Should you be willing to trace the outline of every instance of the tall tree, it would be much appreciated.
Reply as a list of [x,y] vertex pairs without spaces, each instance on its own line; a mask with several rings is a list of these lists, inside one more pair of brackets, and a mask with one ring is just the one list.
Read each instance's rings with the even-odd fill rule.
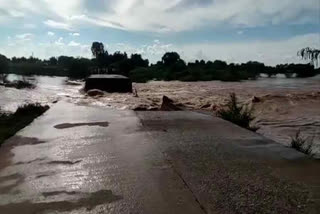
[[99,42],[93,42],[91,49],[92,53],[95,58],[96,64],[98,67],[98,72],[105,71],[106,71],[106,69],[109,64],[109,56],[108,52],[104,50],[104,46],[103,43]]
[[308,47],[301,49],[298,53],[298,57],[299,55],[302,59],[309,60],[313,63],[315,67],[317,67],[320,60],[320,50],[318,49]]
[[58,63],[58,62],[57,58],[53,57],[52,56],[49,60],[49,64],[52,65],[57,65]]
[[0,54],[0,81],[1,79],[3,83],[4,82],[5,76],[5,74],[4,73],[8,70],[9,66],[8,60],[9,61],[5,56]]
[[174,52],[167,52],[167,54],[166,52],[162,58],[162,62],[166,65],[172,65],[176,63],[180,60],[180,55],[178,53]]
[[96,58],[100,55],[104,54],[105,52],[103,43],[99,42],[93,42],[91,49],[93,56]]
[[148,60],[144,60],[140,54],[132,54],[130,59],[132,64],[134,65],[132,66],[139,67],[148,67],[149,63],[149,61]]

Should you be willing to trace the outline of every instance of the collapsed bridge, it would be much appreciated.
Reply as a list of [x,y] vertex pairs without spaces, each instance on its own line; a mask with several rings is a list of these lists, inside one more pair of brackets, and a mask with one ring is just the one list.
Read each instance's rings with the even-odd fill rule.
[[104,74],[102,75],[93,75],[89,76],[86,80],[85,87],[85,91],[88,91],[94,89],[98,89],[107,92],[111,93],[115,92],[122,93],[132,93],[132,84],[131,80],[127,77],[120,75],[110,75]]

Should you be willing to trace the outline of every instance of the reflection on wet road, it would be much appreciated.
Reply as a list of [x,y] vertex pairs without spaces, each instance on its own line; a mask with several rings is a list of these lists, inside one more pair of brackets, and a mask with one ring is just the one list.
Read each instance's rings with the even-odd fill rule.
[[[319,199],[319,196],[315,194],[320,186],[319,167],[300,153],[219,119],[207,115],[191,112],[144,112],[122,111],[93,107],[80,106],[65,102],[59,102],[40,118],[6,142],[0,149],[0,213],[121,213],[235,213],[239,212],[262,213],[271,209],[280,214],[289,210],[295,212],[319,208],[319,202],[309,206],[309,199]],[[307,187],[294,183],[296,179],[306,182]],[[286,180],[291,172],[293,181]],[[60,130],[54,127],[60,124]],[[265,200],[260,200],[262,195]]]
[[0,213],[45,213],[49,211],[59,212],[90,213],[202,213],[201,209],[194,199],[193,195],[185,186],[167,163],[162,154],[153,143],[147,140],[146,133],[138,131],[141,124],[134,112],[126,111],[106,110],[102,108],[90,108],[62,102],[55,105],[49,112],[4,144],[0,151],[0,188],[1,192]]
[[93,122],[89,123],[65,123],[53,126],[57,129],[64,129],[76,127],[83,126],[97,126],[106,127],[110,124],[107,122]]

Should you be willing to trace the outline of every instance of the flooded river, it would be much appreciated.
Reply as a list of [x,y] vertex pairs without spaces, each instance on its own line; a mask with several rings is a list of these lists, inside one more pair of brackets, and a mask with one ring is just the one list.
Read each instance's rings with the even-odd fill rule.
[[[253,108],[256,118],[253,125],[261,127],[257,132],[282,144],[288,145],[292,136],[300,129],[303,135],[313,137],[315,142],[320,146],[320,76],[302,79],[294,78],[289,79],[282,76],[272,78],[261,78],[255,81],[231,82],[222,82],[218,81],[186,83],[174,81],[172,82],[161,82],[157,81],[144,84],[133,84],[137,91],[138,97],[131,94],[106,94],[102,97],[96,98],[89,97],[79,91],[84,86],[67,83],[66,78],[60,77],[29,77],[38,86],[34,89],[19,90],[0,86],[0,108],[5,111],[13,111],[20,105],[26,102],[30,102],[51,103],[57,100],[62,99],[81,105],[89,105],[102,106],[108,108],[126,109],[158,107],[161,103],[162,96],[165,95],[172,99],[178,104],[188,109],[202,110],[211,112],[222,107],[226,102],[230,93],[235,92],[238,96],[240,101],[247,104]],[[18,76],[10,75],[11,79],[22,78]],[[252,102],[253,97],[257,97],[256,102]]]

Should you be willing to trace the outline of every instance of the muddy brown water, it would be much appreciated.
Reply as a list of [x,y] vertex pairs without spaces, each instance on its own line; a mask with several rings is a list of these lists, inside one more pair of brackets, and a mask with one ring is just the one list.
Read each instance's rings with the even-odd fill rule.
[[[218,81],[185,83],[176,81],[170,82],[154,81],[143,84],[133,84],[137,91],[138,97],[131,94],[110,94],[106,93],[104,96],[92,98],[80,92],[82,85],[70,84],[66,83],[66,78],[60,77],[43,77],[35,76],[29,78],[37,84],[37,88],[30,90],[19,90],[0,86],[0,108],[5,111],[13,111],[20,105],[26,102],[30,102],[51,103],[59,99],[63,99],[81,105],[87,105],[102,106],[108,108],[124,109],[147,108],[153,109],[160,107],[162,96],[167,96],[186,109],[197,110],[202,110],[214,113],[214,111],[224,106],[231,92],[235,92],[238,96],[240,102],[244,103],[253,108],[256,118],[252,125],[260,127],[258,133],[263,135],[285,145],[289,145],[291,138],[299,129],[305,137],[311,137],[315,144],[314,151],[320,153],[320,76],[302,79],[296,78],[288,79],[282,76],[278,76],[274,78],[261,78],[255,81],[231,82],[222,82]],[[259,98],[257,102],[251,102],[254,96]],[[11,75],[10,78],[15,79],[21,78],[16,75]]]

